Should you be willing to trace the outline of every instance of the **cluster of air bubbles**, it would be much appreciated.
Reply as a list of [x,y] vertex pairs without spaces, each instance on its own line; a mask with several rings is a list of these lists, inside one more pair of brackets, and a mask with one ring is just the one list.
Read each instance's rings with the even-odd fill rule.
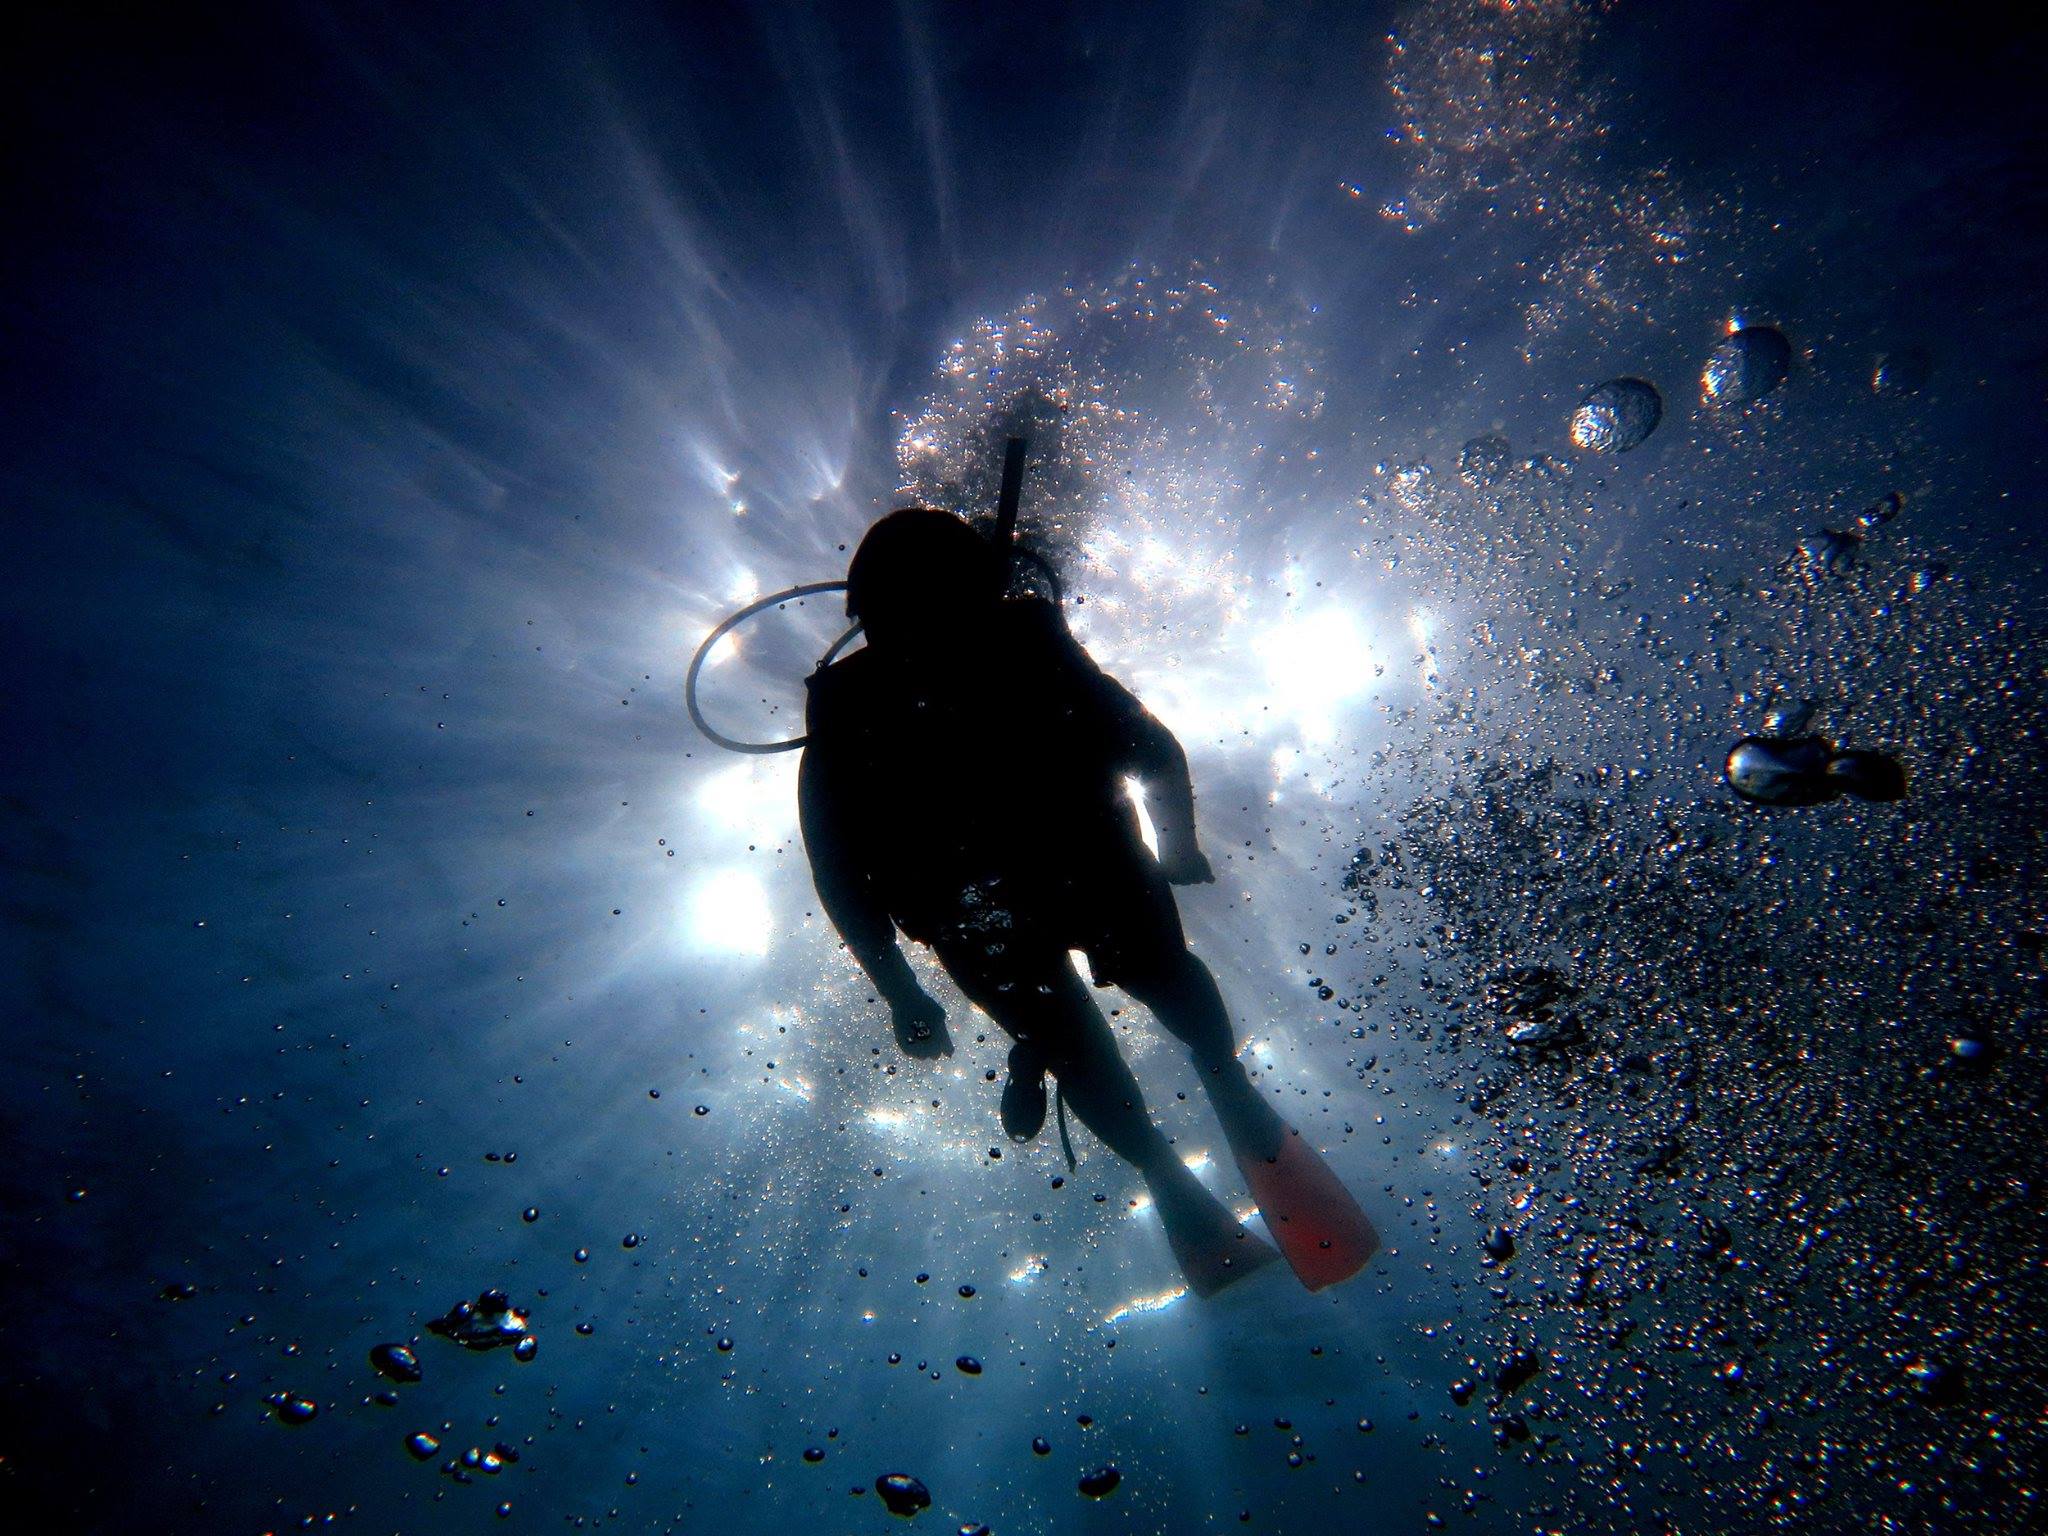
[[1531,1054],[1559,1050],[1580,1043],[1585,1033],[1576,1005],[1581,991],[1555,968],[1541,965],[1514,966],[1497,974],[1485,984],[1486,1001],[1506,1019],[1505,1040],[1511,1045]]
[[[427,1330],[477,1353],[509,1347],[517,1361],[531,1361],[539,1348],[525,1315],[513,1306],[506,1292],[491,1287],[472,1300],[457,1301],[443,1316],[428,1321]],[[406,1435],[402,1446],[413,1460],[425,1463],[440,1461],[440,1473],[457,1484],[471,1484],[479,1477],[495,1477],[521,1458],[517,1450],[501,1441],[488,1448],[476,1444],[441,1461],[443,1440],[431,1430],[417,1430]],[[402,1385],[419,1384],[425,1372],[416,1352],[408,1344],[386,1341],[370,1347],[367,1360],[379,1376]],[[376,1401],[394,1407],[401,1399],[387,1388]],[[510,1504],[500,1504],[496,1512],[502,1517],[510,1515]]]
[[[1514,1350],[1492,1371],[1491,1380],[1498,1402],[1504,1402],[1536,1378],[1541,1372],[1541,1359],[1530,1350]],[[1468,1377],[1450,1383],[1449,1394],[1455,1403],[1462,1405],[1469,1401],[1477,1390],[1477,1384]],[[1526,1438],[1526,1434],[1517,1436],[1511,1434],[1509,1438]]]
[[537,1355],[538,1341],[529,1330],[527,1316],[513,1308],[505,1291],[494,1288],[481,1292],[475,1301],[457,1301],[444,1316],[428,1321],[428,1330],[468,1349],[481,1352],[510,1346],[519,1361],[529,1361]]
[[270,1394],[267,1400],[277,1420],[290,1425],[301,1425],[309,1422],[319,1415],[318,1404],[312,1399],[292,1392],[280,1392]]
[[[1793,355],[1791,345],[1780,331],[1768,325],[1739,325],[1710,351],[1701,371],[1702,406],[1717,416],[1733,418],[1777,389],[1788,376]],[[1572,413],[1567,429],[1573,445],[1585,451],[1616,454],[1630,451],[1645,442],[1664,418],[1664,401],[1654,384],[1639,377],[1625,376],[1607,380],[1588,391]],[[1487,482],[1460,463],[1468,481],[1476,486]],[[1498,439],[1479,439],[1466,446],[1467,461],[1478,444]]]
[[1846,527],[1817,529],[1799,539],[1790,558],[1781,569],[1796,575],[1810,583],[1821,579],[1846,575],[1856,568],[1866,539],[1870,534],[1892,522],[1904,508],[1906,500],[1902,493],[1894,491],[1869,504]]
[[[1277,430],[1316,418],[1324,398],[1315,359],[1300,337],[1310,310],[1271,279],[1244,284],[1199,265],[1174,273],[1132,268],[1105,285],[1068,287],[1024,302],[1006,314],[981,318],[945,351],[934,390],[899,422],[897,446],[903,498],[985,518],[996,504],[1004,438],[1023,435],[1031,444],[1024,490],[1026,536],[1058,564],[1105,514],[1154,515],[1162,522],[1198,517],[1223,489],[1241,488],[1242,475]],[[1220,461],[1217,448],[1248,425],[1255,430]]]
[[[1600,117],[1602,86],[1585,69],[1601,6],[1581,0],[1418,0],[1390,31],[1387,85],[1396,121],[1384,134],[1403,148],[1410,166],[1405,189],[1381,205],[1383,215],[1416,232],[1466,208],[1476,209],[1506,230],[1536,231],[1541,242],[1532,261],[1524,251],[1515,264],[1528,273],[1523,313],[1529,342],[1572,333],[1586,316],[1612,321],[1645,314],[1653,303],[1677,297],[1676,272],[1695,257],[1701,220],[1679,195],[1668,170],[1654,166],[1619,179],[1600,151],[1609,130]],[[1366,196],[1363,184],[1344,184],[1354,199]]]
[[1386,491],[1389,499],[1404,512],[1422,515],[1438,501],[1435,472],[1427,463],[1418,461],[1413,463],[1380,466],[1385,478]]
[[[1472,693],[1442,700],[1408,763],[1430,787],[1355,852],[1343,877],[1352,912],[1423,908],[1434,920],[1415,1007],[1376,1013],[1381,1034],[1412,1035],[1461,1111],[1475,1239],[1469,1259],[1492,1304],[1449,1396],[1484,1417],[1503,1453],[1625,1468],[1618,1477],[1575,1480],[1558,1524],[1601,1533],[1661,1527],[1682,1503],[1711,1529],[1797,1529],[1824,1500],[1859,1530],[1941,1529],[1956,1508],[1982,1510],[1986,1529],[2028,1528],[2042,1426],[2008,1411],[2046,1372],[2022,1231],[2041,1125],[2031,1033],[2048,939],[2040,834],[2048,787],[2038,754],[2014,749],[2045,731],[2037,640],[2025,615],[1916,552],[1904,494],[1860,491],[1774,573],[1761,549],[1747,571],[1679,582],[1674,610],[1588,569],[1571,544],[1589,509],[1545,521],[1522,513],[1539,477],[1512,471],[1496,490],[1468,448],[1455,478],[1406,475],[1391,491],[1417,501],[1424,558],[1488,571],[1490,607],[1462,661]],[[1782,386],[1791,349],[1775,334],[1720,347],[1702,368],[1703,411],[1725,421]],[[1585,435],[1620,452],[1629,408],[1608,389]],[[1549,538],[1556,564],[1517,564],[1532,539]],[[1909,1124],[1941,1124],[1940,1138],[1900,1143]],[[1656,1476],[1645,1470],[1657,1446],[1684,1446]],[[1470,490],[1484,490],[1489,515],[1471,518]]]
[[1512,467],[1512,450],[1508,439],[1495,433],[1472,438],[1460,450],[1459,474],[1466,484],[1476,489],[1493,488],[1507,479]]
[[1406,146],[1414,161],[1408,194],[1385,205],[1385,214],[1415,229],[1437,221],[1464,197],[1483,197],[1516,210],[1541,208],[1546,194],[1571,168],[1571,152],[1599,134],[1583,86],[1582,55],[1592,32],[1592,9],[1576,0],[1533,0],[1509,6],[1479,0],[1417,5],[1389,34],[1388,86],[1400,121],[1388,134]]
[[[496,1477],[521,1460],[519,1452],[513,1447],[499,1440],[488,1449],[481,1445],[473,1445],[442,1462],[440,1472],[456,1484],[472,1485],[478,1476]],[[407,1437],[406,1449],[415,1459],[423,1462],[434,1460],[440,1453],[442,1442],[431,1433],[420,1431]],[[500,1505],[498,1512],[501,1517],[508,1513],[508,1507]]]

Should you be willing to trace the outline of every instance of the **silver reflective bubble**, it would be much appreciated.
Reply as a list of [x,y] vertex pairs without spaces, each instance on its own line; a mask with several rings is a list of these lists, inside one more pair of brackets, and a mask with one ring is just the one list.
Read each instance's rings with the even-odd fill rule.
[[1716,408],[1737,408],[1752,403],[1777,388],[1787,378],[1793,352],[1783,333],[1769,326],[1746,326],[1734,331],[1710,352],[1702,373],[1701,390],[1703,404]]
[[1570,422],[1570,437],[1575,446],[1589,451],[1621,453],[1639,446],[1655,430],[1663,414],[1663,402],[1656,388],[1643,379],[1625,377],[1608,381],[1591,390],[1576,408]]
[[1826,770],[1834,749],[1820,737],[1780,738],[1751,736],[1738,742],[1728,754],[1724,770],[1727,781],[1740,797],[1758,804],[1786,807],[1820,804],[1839,797],[1844,787],[1828,777]]

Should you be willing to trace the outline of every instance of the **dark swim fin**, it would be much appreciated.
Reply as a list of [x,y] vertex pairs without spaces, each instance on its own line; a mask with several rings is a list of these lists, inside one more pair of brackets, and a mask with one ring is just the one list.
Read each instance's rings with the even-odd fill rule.
[[1350,1278],[1367,1264],[1380,1246],[1376,1230],[1358,1203],[1305,1138],[1289,1126],[1272,1157],[1239,1156],[1240,1169],[1277,1246],[1303,1285],[1312,1292]]
[[1174,1255],[1190,1290],[1197,1296],[1206,1298],[1279,1258],[1273,1247],[1242,1226],[1219,1201],[1190,1176],[1183,1187],[1152,1188],[1153,1198]]

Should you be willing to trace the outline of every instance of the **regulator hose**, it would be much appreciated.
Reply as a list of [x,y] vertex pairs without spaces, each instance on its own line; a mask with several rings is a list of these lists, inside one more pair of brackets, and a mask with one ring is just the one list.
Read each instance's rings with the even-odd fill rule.
[[[699,705],[697,693],[698,677],[711,648],[729,632],[749,618],[769,608],[814,595],[846,590],[848,584],[842,580],[798,584],[758,599],[727,616],[701,641],[688,666],[685,683],[685,702],[690,719],[705,736],[721,748],[741,754],[764,755],[802,748],[808,738],[803,735],[772,742],[747,742],[725,735],[709,723]],[[829,664],[860,631],[860,624],[850,626],[832,645],[818,664],[820,668]]]
[[[796,585],[761,598],[729,615],[708,634],[692,657],[685,679],[685,702],[691,720],[706,737],[724,749],[743,754],[766,755],[800,748],[808,741],[805,735],[769,742],[744,742],[721,733],[705,719],[697,699],[697,681],[708,652],[719,639],[745,620],[766,609],[812,595],[847,590],[848,582],[837,580]],[[1017,546],[1015,538],[1027,441],[1014,435],[1006,440],[994,541],[1002,559],[1005,585],[1018,557],[1038,567],[1048,580],[1056,605],[1065,597],[1057,572],[1043,556]],[[818,663],[819,670],[830,664],[862,628],[857,622],[838,638]]]

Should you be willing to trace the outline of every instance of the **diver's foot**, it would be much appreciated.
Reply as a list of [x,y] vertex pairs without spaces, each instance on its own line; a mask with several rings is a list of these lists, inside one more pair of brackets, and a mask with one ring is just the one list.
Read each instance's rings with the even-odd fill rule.
[[1035,1139],[1044,1126],[1047,1113],[1047,1096],[1042,1067],[1027,1059],[1020,1059],[1020,1052],[1013,1050],[1010,1057],[1010,1078],[1003,1091],[1001,1102],[1001,1119],[1006,1133],[1014,1142],[1025,1143]]
[[1153,1188],[1154,1206],[1159,1210],[1170,1246],[1191,1293],[1206,1298],[1281,1258],[1273,1247],[1245,1228],[1190,1174],[1184,1185],[1175,1179],[1164,1190]]

